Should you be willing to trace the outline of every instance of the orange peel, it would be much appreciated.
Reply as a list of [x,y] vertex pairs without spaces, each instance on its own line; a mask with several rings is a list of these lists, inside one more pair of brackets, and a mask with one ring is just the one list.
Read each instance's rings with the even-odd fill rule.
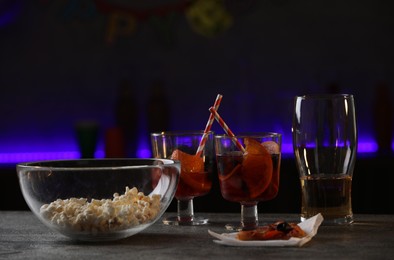
[[204,170],[204,163],[203,158],[197,155],[193,155],[180,151],[182,150],[177,149],[175,150],[174,150],[171,156],[171,159],[175,160],[179,160],[181,163],[181,170],[187,172],[203,172]]
[[[206,175],[204,171],[204,163],[203,158],[198,155],[191,155],[180,150],[177,149],[172,152],[171,159],[175,160],[179,160],[181,163],[181,172],[180,177],[186,184],[194,189],[199,190],[203,189],[205,191],[211,190],[211,186],[210,182],[205,181]],[[210,185],[205,184],[209,183]]]
[[264,146],[254,139],[250,138],[245,138],[244,142],[245,144],[245,150],[244,159],[242,163],[242,178],[248,188],[251,198],[257,198],[261,194],[267,189],[271,182],[273,169],[273,165],[271,155]]

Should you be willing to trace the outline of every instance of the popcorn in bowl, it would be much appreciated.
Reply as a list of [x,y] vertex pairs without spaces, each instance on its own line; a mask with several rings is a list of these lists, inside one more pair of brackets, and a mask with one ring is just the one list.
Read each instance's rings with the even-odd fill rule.
[[147,223],[155,219],[160,210],[160,200],[161,196],[157,194],[151,196],[146,196],[136,188],[129,189],[127,186],[125,193],[121,195],[115,193],[112,200],[108,199],[100,199],[102,200],[93,199],[89,202],[87,198],[72,198],[63,200],[59,199],[48,204],[44,204],[40,209],[40,214],[52,224],[60,228],[66,228],[67,230],[91,232],[91,233],[104,232],[126,229],[134,226]]

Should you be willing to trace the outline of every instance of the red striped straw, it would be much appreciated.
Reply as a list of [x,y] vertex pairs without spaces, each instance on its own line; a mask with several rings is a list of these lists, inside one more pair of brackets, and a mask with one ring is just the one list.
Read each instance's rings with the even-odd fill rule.
[[215,107],[211,107],[209,110],[214,116],[216,120],[220,125],[226,133],[227,135],[231,137],[233,142],[237,147],[240,150],[244,153],[245,153],[245,149],[235,136],[234,134],[221,117],[218,113],[214,108]]
[[[208,137],[208,133],[210,130],[214,120],[214,115],[211,113],[208,120],[205,128],[204,133],[200,141],[199,146],[197,150],[196,155],[201,155],[202,152],[204,148]],[[214,103],[214,106],[213,106],[217,111],[219,107],[222,99],[222,95],[220,94],[218,94]]]

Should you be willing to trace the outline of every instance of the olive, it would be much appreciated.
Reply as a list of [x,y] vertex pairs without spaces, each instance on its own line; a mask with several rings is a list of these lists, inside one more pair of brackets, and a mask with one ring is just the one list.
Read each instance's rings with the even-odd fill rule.
[[292,230],[293,228],[286,222],[280,222],[279,224],[278,222],[276,229],[279,231],[287,233],[288,232]]

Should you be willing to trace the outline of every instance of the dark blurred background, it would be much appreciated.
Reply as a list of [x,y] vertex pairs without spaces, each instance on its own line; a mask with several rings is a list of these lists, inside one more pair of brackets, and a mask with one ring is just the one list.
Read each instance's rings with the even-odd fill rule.
[[[107,157],[121,155],[131,157],[150,157],[149,133],[153,131],[172,130],[203,129],[209,116],[208,108],[212,105],[218,93],[224,95],[219,112],[234,132],[247,131],[274,131],[282,133],[284,142],[280,193],[277,199],[263,204],[261,211],[299,212],[299,184],[291,144],[291,122],[293,97],[300,94],[315,93],[350,93],[355,95],[359,137],[359,154],[354,175],[353,198],[354,212],[394,213],[392,184],[393,132],[394,19],[389,1],[235,0],[197,0],[193,1],[171,0],[122,1],[110,0],[31,0],[0,0],[0,190],[0,209],[26,209],[16,178],[15,164],[24,161],[86,157]],[[222,200],[216,183],[210,195],[195,199],[195,210],[200,211],[239,211],[239,206]],[[212,129],[221,133],[222,129],[215,123]]]

